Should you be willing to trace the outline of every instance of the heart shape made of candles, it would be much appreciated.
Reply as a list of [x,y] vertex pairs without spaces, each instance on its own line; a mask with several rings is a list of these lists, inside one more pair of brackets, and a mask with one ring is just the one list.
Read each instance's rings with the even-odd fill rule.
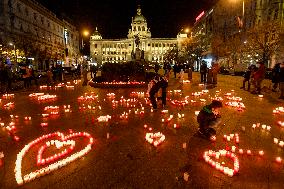
[[[69,140],[61,142],[62,141],[56,140],[52,140],[47,142],[45,143],[47,144],[42,145],[38,151],[37,160],[37,165],[44,165],[62,158],[63,157],[67,155],[73,151],[75,146],[75,141],[73,140]],[[55,146],[58,149],[62,149],[60,148],[64,147],[68,145],[70,147],[66,149],[59,153],[58,153],[46,158],[42,158],[42,154],[43,154],[45,150],[51,146]]]
[[[64,136],[64,134],[59,132],[55,132],[50,134],[44,135],[36,139],[28,144],[17,154],[17,158],[15,164],[15,178],[18,185],[22,185],[35,179],[50,173],[60,168],[65,166],[81,157],[82,157],[88,153],[91,149],[91,147],[93,143],[93,139],[91,135],[87,133],[83,132],[72,133],[66,136]],[[32,147],[41,142],[45,140],[54,137],[59,137],[62,142],[67,141],[74,138],[79,137],[84,137],[88,139],[89,139],[88,144],[82,150],[75,153],[65,158],[51,164],[46,167],[40,169],[32,172],[23,176],[22,173],[22,161],[25,155]]]
[[146,134],[145,138],[148,143],[149,141],[149,143],[154,145],[156,147],[162,143],[165,139],[165,135],[164,135],[160,132],[156,132],[158,133],[146,133]]
[[[209,151],[205,151],[203,157],[206,162],[216,169],[225,174],[231,177],[239,172],[239,161],[236,155],[233,153],[229,151],[225,150],[220,150],[217,152],[210,150]],[[217,159],[218,159],[221,157],[227,157],[233,160],[233,165],[234,165],[233,169],[228,167],[223,166],[222,164],[215,161],[210,157],[213,157]]]

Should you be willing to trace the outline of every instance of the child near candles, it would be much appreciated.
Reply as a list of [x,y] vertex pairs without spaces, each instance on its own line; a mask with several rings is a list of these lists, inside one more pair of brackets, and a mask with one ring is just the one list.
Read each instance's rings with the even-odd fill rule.
[[207,138],[211,140],[215,140],[216,131],[214,128],[219,125],[220,121],[220,117],[219,111],[222,106],[222,102],[215,100],[214,99],[210,105],[208,105],[204,106],[197,116],[197,120],[199,124],[199,133]]

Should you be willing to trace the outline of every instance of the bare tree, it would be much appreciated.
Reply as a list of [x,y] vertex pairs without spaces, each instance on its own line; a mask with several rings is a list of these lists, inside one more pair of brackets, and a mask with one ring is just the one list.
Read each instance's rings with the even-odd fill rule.
[[261,57],[266,66],[268,66],[268,61],[271,60],[272,55],[274,55],[277,51],[280,45],[280,32],[279,27],[280,29],[280,24],[277,22],[273,21],[270,21],[266,22],[261,25],[256,26],[248,31],[248,40],[247,44],[248,50],[252,52],[253,53],[258,53]]

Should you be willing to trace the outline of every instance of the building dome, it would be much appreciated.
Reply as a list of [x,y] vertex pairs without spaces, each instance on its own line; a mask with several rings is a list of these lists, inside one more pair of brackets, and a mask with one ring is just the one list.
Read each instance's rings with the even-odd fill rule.
[[141,14],[141,11],[140,4],[137,9],[137,13],[133,19],[133,22],[146,22],[146,18]]
[[91,39],[98,40],[102,39],[102,36],[98,31],[96,26],[96,29],[92,35],[91,34]]

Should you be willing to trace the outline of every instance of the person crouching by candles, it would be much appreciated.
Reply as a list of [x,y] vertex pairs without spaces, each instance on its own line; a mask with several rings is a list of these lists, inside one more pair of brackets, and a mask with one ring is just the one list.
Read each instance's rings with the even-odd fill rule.
[[220,119],[221,117],[219,113],[220,108],[222,108],[222,102],[215,100],[214,99],[210,105],[208,105],[204,106],[197,116],[197,121],[199,125],[199,130],[198,132],[203,136],[211,140],[214,138],[215,138],[216,132],[216,131],[214,128],[218,126],[220,123]]
[[167,105],[166,104],[166,91],[168,84],[168,82],[166,78],[158,76],[156,76],[153,80],[153,85],[150,90],[149,93],[150,97],[149,98],[153,107],[154,110],[158,109],[157,108],[157,104],[155,95],[158,93],[159,89],[162,89],[162,98],[161,96],[163,106]]

